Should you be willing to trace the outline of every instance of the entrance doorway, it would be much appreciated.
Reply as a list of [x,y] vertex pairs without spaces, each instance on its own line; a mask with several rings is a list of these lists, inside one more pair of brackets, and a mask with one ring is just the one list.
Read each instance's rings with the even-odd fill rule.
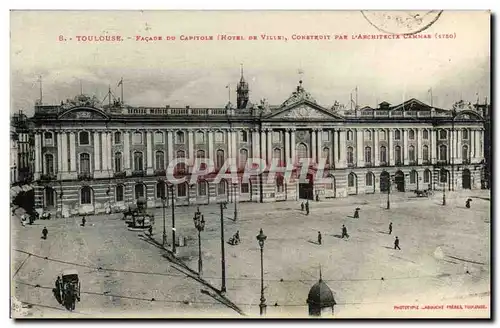
[[313,175],[309,173],[308,175],[307,173],[307,179],[310,181],[306,183],[299,183],[299,197],[300,199],[304,199],[313,200],[313,193],[314,179]]
[[383,171],[380,175],[380,191],[383,192],[387,192],[389,187],[390,175],[387,171]]
[[471,175],[470,170],[466,169],[464,169],[462,173],[462,188],[465,189],[471,189]]
[[405,180],[404,173],[401,171],[397,171],[394,178],[397,189],[397,191],[402,192],[406,191],[405,190]]

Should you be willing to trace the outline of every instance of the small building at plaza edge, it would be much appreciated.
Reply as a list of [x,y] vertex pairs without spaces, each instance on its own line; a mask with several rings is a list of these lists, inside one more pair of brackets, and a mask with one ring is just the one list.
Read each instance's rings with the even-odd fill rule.
[[[148,207],[162,207],[164,198],[170,205],[172,196],[176,205],[210,204],[226,201],[270,202],[347,197],[360,194],[395,192],[430,189],[437,190],[481,189],[481,174],[484,162],[484,117],[473,105],[462,102],[450,109],[435,108],[413,98],[394,106],[384,101],[375,108],[366,107],[349,110],[337,103],[330,107],[322,107],[300,81],[287,100],[272,106],[263,100],[254,105],[249,98],[249,86],[242,75],[237,87],[237,103],[218,108],[137,107],[128,105],[119,99],[104,105],[95,97],[82,94],[55,105],[36,104],[33,118],[35,147],[34,175],[35,207],[64,216],[121,211],[140,198],[146,198]],[[178,157],[187,159],[188,167],[175,168],[177,173],[189,175],[189,165],[197,158],[210,158],[218,170],[228,157],[237,159],[238,169],[243,169],[248,158],[278,159],[282,165],[292,164],[294,173],[301,171],[299,160],[310,157],[313,162],[307,171],[309,183],[286,179],[278,173],[273,180],[267,179],[268,171],[250,177],[248,181],[225,179],[216,182],[212,174],[203,179],[192,179],[182,184],[172,185],[166,180],[166,170],[170,162]],[[322,172],[324,180],[315,183],[316,172]],[[324,168],[318,168],[318,163],[324,163]]]

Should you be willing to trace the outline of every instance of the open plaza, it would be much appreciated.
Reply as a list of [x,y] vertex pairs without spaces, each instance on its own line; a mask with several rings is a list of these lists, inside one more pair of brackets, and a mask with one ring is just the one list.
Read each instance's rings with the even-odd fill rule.
[[[175,234],[182,241],[176,248],[176,257],[171,256],[172,229],[171,208],[165,208],[165,228],[168,244],[162,249],[163,208],[147,209],[155,214],[153,237],[146,231],[133,231],[128,229],[122,214],[87,216],[87,225],[82,227],[80,217],[34,221],[33,225],[22,226],[18,219],[12,222],[12,295],[24,305],[18,316],[49,317],[168,317],[181,316],[223,317],[258,316],[261,299],[261,268],[259,243],[256,238],[261,228],[267,237],[263,245],[263,283],[267,317],[306,317],[308,313],[307,297],[310,289],[321,277],[335,296],[334,317],[455,317],[490,317],[490,195],[488,190],[465,190],[446,193],[446,205],[442,206],[442,194],[438,191],[429,197],[417,197],[412,193],[396,193],[391,195],[391,209],[386,209],[387,195],[375,194],[310,202],[310,215],[301,210],[299,201],[293,201],[263,204],[237,203],[237,219],[234,221],[234,204],[228,203],[224,213],[225,282],[226,294],[219,294],[222,284],[220,207],[216,204],[199,207],[206,223],[201,235],[203,274],[198,278],[198,233],[193,222],[196,206],[175,207]],[[73,312],[68,311],[56,301],[52,291],[55,280],[63,269],[78,269],[81,281],[81,300]],[[237,246],[226,243],[238,230],[241,242]],[[49,230],[48,240],[40,239],[43,226]],[[399,236],[401,250],[394,250],[394,239]],[[343,224],[347,229],[350,238],[341,238]],[[472,208],[465,208],[465,200],[471,197]],[[359,218],[353,218],[354,208],[360,208]],[[322,244],[318,245],[318,232],[322,233]],[[391,235],[387,229],[391,221],[393,229]]]

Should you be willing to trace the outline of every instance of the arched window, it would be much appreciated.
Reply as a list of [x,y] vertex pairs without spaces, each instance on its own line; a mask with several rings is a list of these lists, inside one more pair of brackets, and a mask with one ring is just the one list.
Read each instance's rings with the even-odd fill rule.
[[347,139],[348,141],[352,141],[354,139],[353,136],[353,132],[352,130],[348,130],[347,133]]
[[81,153],[79,156],[79,165],[80,173],[90,173],[91,169],[90,162],[90,155],[87,153]]
[[443,169],[441,169],[440,174],[440,182],[442,183],[446,183],[448,179],[447,180],[448,176],[448,174],[447,170]]
[[239,135],[240,137],[240,142],[246,142],[244,143],[248,142],[248,136],[246,131],[240,131]]
[[413,145],[412,144],[409,148],[409,161],[415,161],[415,149]]
[[328,147],[324,147],[322,151],[322,158],[326,160],[325,164],[329,164],[330,160],[330,151]]
[[365,138],[365,140],[372,140],[372,135],[370,130],[365,130],[364,134]]
[[424,175],[423,179],[424,183],[430,183],[431,181],[431,171],[427,169],[424,171]]
[[439,148],[439,159],[443,161],[446,161],[447,159],[447,146],[445,145],[440,145]]
[[372,156],[371,151],[371,147],[367,147],[369,146],[365,147],[364,154],[364,159],[365,163],[371,163]]
[[115,189],[115,194],[116,202],[120,202],[124,200],[124,186],[122,185],[117,185]]
[[469,158],[469,150],[467,145],[463,145],[462,148],[462,157],[463,161],[467,162]]
[[155,144],[163,144],[164,142],[164,136],[163,132],[159,131],[156,131],[154,137]]
[[225,180],[221,180],[218,185],[217,192],[218,195],[226,195],[226,184],[227,184]]
[[202,159],[206,158],[205,157],[205,151],[203,150],[198,150],[196,154],[196,157]]
[[284,190],[284,177],[282,176],[277,176],[276,179],[276,192],[283,192]]
[[394,140],[400,140],[401,138],[401,131],[397,129],[394,132]]
[[45,173],[48,174],[54,174],[54,156],[51,154],[45,154]]
[[157,170],[164,170],[165,168],[165,155],[163,151],[157,151],[155,156],[156,162],[156,166],[155,166]]
[[[54,141],[53,143],[53,136],[52,132],[46,132],[45,131],[44,136],[45,145],[53,145]],[[64,135],[63,136],[64,138]]]
[[165,198],[166,192],[166,187],[164,182],[162,181],[158,181],[156,185],[156,197],[157,199],[161,199]]
[[281,160],[282,158],[281,153],[281,149],[279,148],[275,148],[273,152],[273,159],[276,159]]
[[223,167],[225,160],[224,150],[218,149],[216,155],[216,167],[219,169]]
[[306,158],[310,157],[308,155],[307,147],[304,143],[300,143],[296,146],[296,151],[299,163],[302,158]]
[[367,173],[366,174],[365,181],[365,185],[368,186],[373,186],[373,173],[369,172]]
[[[178,168],[178,172],[180,173],[184,173],[186,168],[186,165],[184,161],[179,161],[176,167]],[[185,158],[185,152],[182,150],[180,150],[176,152],[176,158],[178,159]]]
[[380,149],[380,162],[383,163],[387,163],[387,151],[385,146],[381,146]]
[[387,139],[386,132],[385,130],[381,130],[380,132],[379,130],[379,139],[381,140],[385,140]]
[[45,206],[47,207],[51,207],[55,206],[55,192],[53,188],[47,187],[44,190],[45,202]]
[[395,160],[396,164],[401,164],[401,148],[400,146],[396,146],[395,149]]
[[176,134],[176,143],[179,144],[184,144],[185,142],[184,132],[180,131],[177,131]]
[[204,132],[200,131],[198,131],[195,138],[196,144],[203,144],[205,141],[204,137],[204,135],[205,137]]
[[132,137],[132,143],[135,145],[139,145],[143,144],[143,136],[142,132],[137,131],[136,133],[135,131]]
[[408,130],[408,137],[410,140],[414,140],[415,138],[415,131],[413,129],[409,129],[411,130]]
[[348,187],[354,187],[355,185],[355,183],[356,177],[354,173],[350,173],[348,176]]
[[86,186],[80,190],[80,202],[82,205],[87,204],[92,204],[92,191],[90,187]]
[[114,157],[114,161],[115,167],[114,166],[115,172],[122,172],[122,154],[120,152],[116,152]]
[[219,143],[224,143],[224,133],[221,131],[219,131],[215,133],[215,141]]
[[352,147],[348,147],[347,150],[347,163],[349,164],[353,164],[354,162],[354,154],[353,149]]
[[139,183],[134,186],[135,195],[135,199],[144,198],[145,196],[144,184],[140,183]]
[[468,129],[463,129],[462,132],[462,139],[466,140],[470,138],[469,137]]
[[246,166],[248,157],[248,150],[244,149],[240,149],[239,156],[239,166],[240,168],[244,168]]
[[198,184],[198,196],[207,196],[207,182],[205,181],[199,181]]
[[180,197],[187,197],[187,183],[182,183],[177,185],[177,196]]
[[120,140],[122,139],[121,136],[121,132],[115,132],[114,135],[114,144],[121,144],[122,141]]
[[428,140],[429,138],[429,131],[426,129],[425,128],[422,132],[422,136],[424,140]]
[[410,173],[410,182],[411,184],[415,184],[417,180],[417,172],[414,170],[413,169]]
[[90,141],[89,132],[85,131],[81,131],[80,133],[79,131],[79,144],[82,145],[89,145],[90,143]]
[[439,132],[439,139],[444,140],[448,139],[447,138],[447,131],[443,129],[442,128]]
[[143,169],[143,156],[142,152],[140,152],[136,151],[135,153],[134,151],[134,170],[137,171],[142,171]]
[[429,159],[429,147],[426,145],[424,145],[422,151],[422,156],[424,161],[428,161]]
[[334,190],[335,188],[335,180],[334,176],[330,175],[328,175],[327,178],[327,182],[325,184],[325,189],[330,190]]

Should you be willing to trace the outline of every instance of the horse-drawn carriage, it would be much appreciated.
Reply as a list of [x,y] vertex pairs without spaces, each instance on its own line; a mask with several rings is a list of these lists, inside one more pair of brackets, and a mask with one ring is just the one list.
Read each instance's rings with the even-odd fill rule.
[[146,208],[146,200],[142,198],[137,200],[137,205],[133,205],[129,207],[128,211],[124,213],[124,218],[123,218],[130,228],[148,228],[154,225],[154,215],[147,213]]
[[76,301],[80,301],[80,294],[81,284],[79,280],[78,272],[73,269],[71,270],[66,270],[62,272],[61,278],[56,281],[56,297],[58,297],[58,301],[67,309],[71,311],[75,309]]
[[433,194],[432,193],[431,189],[427,189],[423,190],[415,190],[414,192],[417,197],[428,197]]

